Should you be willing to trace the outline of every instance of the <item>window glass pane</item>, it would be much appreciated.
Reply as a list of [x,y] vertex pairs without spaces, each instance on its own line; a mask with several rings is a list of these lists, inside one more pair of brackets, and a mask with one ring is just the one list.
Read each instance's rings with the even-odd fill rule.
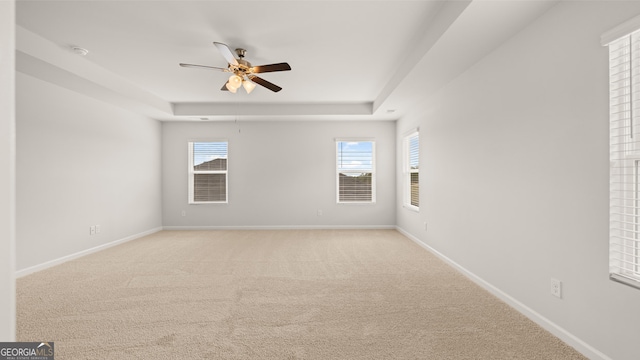
[[374,141],[346,141],[337,141],[338,198],[338,202],[375,202],[373,186],[374,180]]
[[355,202],[372,201],[372,173],[339,173],[339,201],[344,202]]
[[410,176],[410,204],[417,207],[419,206],[419,173],[411,173]]
[[227,142],[193,142],[193,163],[195,171],[216,171],[227,170]]
[[194,192],[193,197],[195,202],[222,201],[226,201],[226,174],[196,174],[194,176]]
[[415,135],[410,137],[409,142],[409,165],[410,169],[418,169],[419,167],[419,138],[417,134]]
[[338,154],[337,165],[339,171],[346,170],[351,170],[355,171],[359,170],[366,171],[373,171],[373,142],[369,141],[363,141],[359,142],[353,141],[338,141]]

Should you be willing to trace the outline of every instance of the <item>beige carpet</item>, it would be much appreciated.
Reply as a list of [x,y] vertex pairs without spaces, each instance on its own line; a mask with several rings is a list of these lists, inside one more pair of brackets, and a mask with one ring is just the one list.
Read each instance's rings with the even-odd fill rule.
[[55,341],[56,359],[585,359],[580,354],[453,270],[428,252],[394,230],[290,230],[286,231],[164,231],[18,279],[18,341]]

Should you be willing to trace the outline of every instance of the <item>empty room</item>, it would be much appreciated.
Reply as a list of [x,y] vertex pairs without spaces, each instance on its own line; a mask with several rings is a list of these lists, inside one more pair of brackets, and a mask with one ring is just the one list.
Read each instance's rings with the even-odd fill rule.
[[49,359],[640,359],[640,151],[640,135],[640,11],[639,1],[475,0],[394,1],[110,1],[2,0],[0,8],[0,360],[31,352]]

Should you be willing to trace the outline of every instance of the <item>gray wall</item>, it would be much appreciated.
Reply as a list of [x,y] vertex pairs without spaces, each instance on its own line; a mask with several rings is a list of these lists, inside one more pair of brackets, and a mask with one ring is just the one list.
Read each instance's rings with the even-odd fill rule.
[[[163,223],[165,227],[340,227],[375,227],[395,225],[395,122],[307,122],[285,121],[241,122],[191,122],[187,123],[167,122],[162,124],[163,192]],[[377,172],[377,202],[373,205],[358,205],[336,204],[335,185],[335,137],[375,138],[376,142]],[[191,140],[203,140],[225,138],[229,140],[229,204],[187,204],[187,142]],[[318,217],[318,210],[322,210],[322,215]],[[186,216],[181,216],[184,209]]]
[[[640,291],[608,280],[608,48],[600,46],[600,34],[640,13],[640,2],[561,2],[523,31],[457,78],[420,109],[397,123],[398,146],[401,134],[415,126],[421,127],[421,213],[414,213],[402,208],[399,186],[397,208],[398,226],[513,299],[577,337],[576,342],[589,345],[612,359],[639,359],[638,340],[640,336]],[[550,277],[563,280],[564,298],[558,299],[550,295]],[[428,231],[424,229],[423,221],[428,221]]]
[[[158,122],[17,72],[17,250],[17,269],[22,270],[141,233],[161,227],[161,126]],[[101,225],[101,233],[92,236],[88,233],[90,225]]]
[[15,107],[14,103],[15,93],[14,89],[15,77],[15,58],[14,54],[15,44],[14,36],[15,32],[15,1],[0,1],[0,342],[8,342],[15,341],[15,201]]

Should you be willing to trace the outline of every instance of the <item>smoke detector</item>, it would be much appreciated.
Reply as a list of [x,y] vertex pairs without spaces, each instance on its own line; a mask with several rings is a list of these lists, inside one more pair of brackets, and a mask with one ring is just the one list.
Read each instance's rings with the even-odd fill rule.
[[87,55],[89,51],[86,49],[80,47],[74,46],[71,47],[71,48],[74,53],[82,56],[86,56]]

